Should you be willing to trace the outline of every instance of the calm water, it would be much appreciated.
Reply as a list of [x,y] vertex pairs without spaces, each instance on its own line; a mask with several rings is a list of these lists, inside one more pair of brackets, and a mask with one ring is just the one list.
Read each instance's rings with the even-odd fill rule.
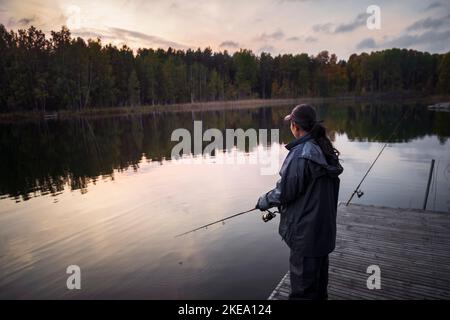
[[[288,268],[288,250],[277,234],[278,218],[266,224],[261,221],[259,213],[249,214],[181,238],[174,238],[175,234],[222,217],[253,207],[259,195],[271,189],[278,177],[261,175],[259,166],[254,164],[231,165],[214,163],[199,165],[177,164],[170,160],[171,149],[175,143],[170,141],[172,130],[182,127],[192,130],[194,120],[202,120],[204,128],[281,128],[281,143],[290,141],[289,128],[282,128],[281,117],[291,109],[286,107],[176,113],[158,113],[139,116],[7,124],[0,124],[0,298],[141,298],[146,299],[169,298],[201,299],[206,298],[265,299]],[[353,202],[397,207],[420,208],[423,201],[430,160],[436,159],[436,170],[427,208],[446,212],[450,212],[450,113],[428,111],[424,105],[357,105],[320,105],[318,111],[342,155],[344,170],[341,180],[340,200],[345,201],[389,136],[403,112],[407,112],[401,126],[362,187],[365,194]],[[80,265],[82,274],[82,290],[66,290],[66,267],[73,264]],[[271,148],[280,148],[280,159],[287,155],[282,145],[273,144]],[[255,150],[236,150],[250,156]]]

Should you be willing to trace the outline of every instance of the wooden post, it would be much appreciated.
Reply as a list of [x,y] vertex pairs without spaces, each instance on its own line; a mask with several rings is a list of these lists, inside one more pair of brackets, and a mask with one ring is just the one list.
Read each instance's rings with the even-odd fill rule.
[[427,202],[430,188],[434,166],[435,161],[433,158],[431,162],[431,166],[430,168],[428,181],[426,191],[425,197],[423,205],[423,210],[426,210]]

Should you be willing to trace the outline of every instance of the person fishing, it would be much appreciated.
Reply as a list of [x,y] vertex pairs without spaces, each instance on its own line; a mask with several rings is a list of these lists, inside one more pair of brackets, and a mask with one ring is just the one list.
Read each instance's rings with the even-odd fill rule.
[[[314,108],[307,104],[297,105],[284,119],[288,123],[295,139],[285,146],[289,151],[280,170],[280,179],[277,183],[275,188],[260,197],[255,208],[264,211],[276,206],[280,213],[279,233],[290,249],[290,276],[291,288],[290,299],[327,299],[329,255],[335,248],[336,234],[336,217],[340,180],[338,176],[343,172],[343,168],[340,164],[338,151],[327,136],[325,127],[316,119],[316,113]],[[262,216],[264,220],[270,219],[270,212]]]

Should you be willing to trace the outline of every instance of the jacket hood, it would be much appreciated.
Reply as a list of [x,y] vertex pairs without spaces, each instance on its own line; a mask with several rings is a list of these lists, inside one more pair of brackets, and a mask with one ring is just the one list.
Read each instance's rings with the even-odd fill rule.
[[312,161],[326,169],[328,175],[332,177],[337,177],[343,172],[343,168],[339,162],[335,165],[328,164],[319,145],[315,141],[309,133],[302,137],[293,141],[286,146],[287,150],[298,149],[298,157],[306,159]]

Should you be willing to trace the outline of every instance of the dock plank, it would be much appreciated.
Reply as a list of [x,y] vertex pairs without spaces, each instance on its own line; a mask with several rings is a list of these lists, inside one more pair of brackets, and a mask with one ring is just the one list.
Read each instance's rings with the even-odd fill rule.
[[[450,299],[450,214],[412,209],[401,209],[353,204],[349,206],[339,205],[338,210],[336,249],[330,256],[329,281],[329,298],[335,300],[369,299],[373,300],[400,299]],[[284,300],[288,299],[290,288],[289,272],[287,272],[270,296],[268,300]],[[369,274],[365,272],[370,265],[378,265],[381,270],[381,289],[368,289],[366,283]]]

